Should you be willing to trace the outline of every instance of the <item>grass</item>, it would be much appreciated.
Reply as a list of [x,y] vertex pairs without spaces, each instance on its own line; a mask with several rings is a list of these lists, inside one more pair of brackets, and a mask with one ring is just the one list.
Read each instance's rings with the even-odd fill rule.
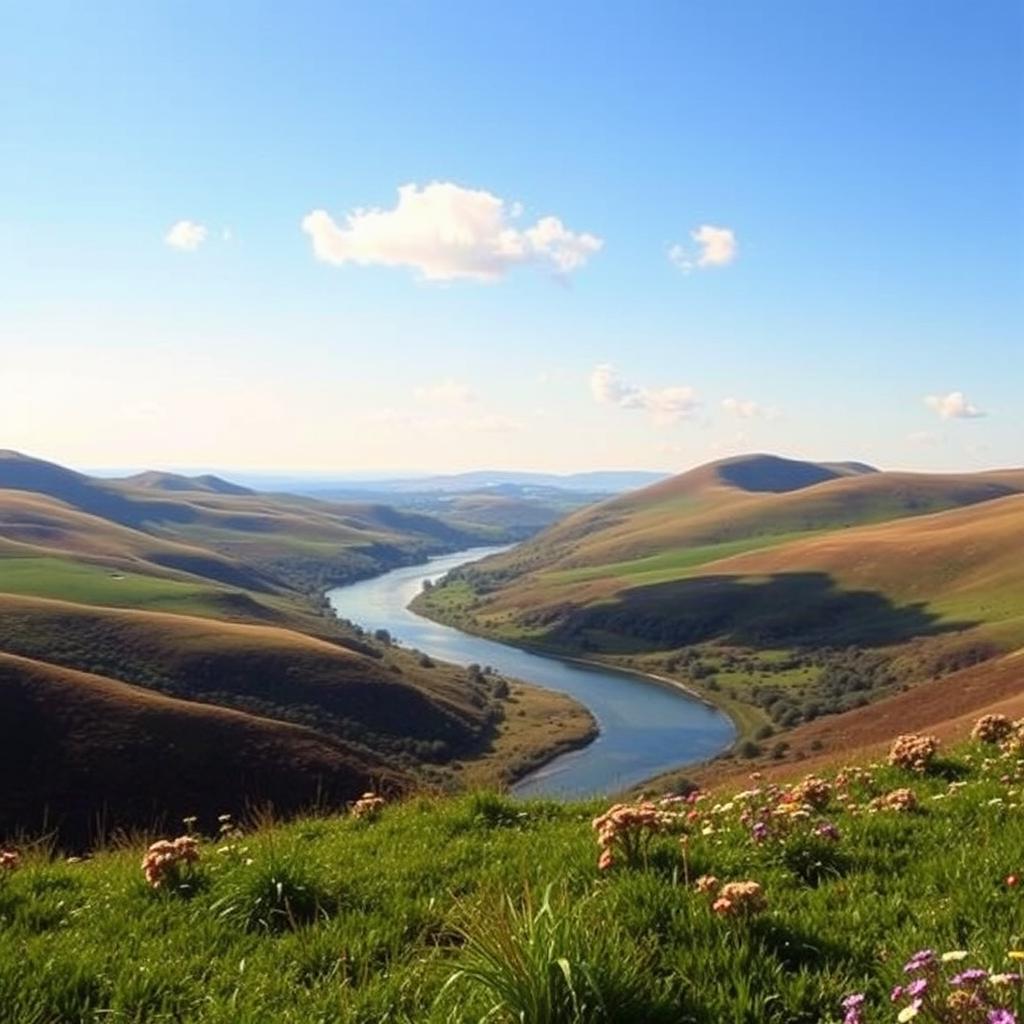
[[683,578],[702,565],[735,555],[783,544],[795,539],[813,536],[819,531],[804,531],[753,536],[720,543],[677,548],[644,557],[601,565],[539,573],[539,580],[554,585],[578,583],[610,577],[623,580],[630,586],[658,583]]
[[[375,824],[341,817],[264,826],[243,837],[205,842],[197,876],[182,894],[148,890],[142,882],[138,844],[70,864],[38,847],[0,881],[0,1000],[7,1024],[77,1024],[102,1021],[205,1024],[514,1021],[548,1024],[616,1021],[813,1024],[841,1019],[840,1000],[854,990],[868,993],[869,1021],[892,1019],[887,989],[903,977],[901,963],[920,947],[969,950],[965,965],[1011,970],[1005,955],[1024,941],[1024,896],[1004,880],[1021,872],[1024,823],[1019,801],[1020,767],[1014,759],[987,766],[976,748],[963,748],[924,778],[891,767],[875,771],[871,792],[911,785],[922,804],[918,814],[865,813],[866,788],[854,813],[839,806],[827,810],[842,838],[828,850],[804,837],[757,845],[737,819],[739,805],[703,803],[684,863],[677,837],[656,837],[645,866],[598,872],[590,818],[605,805],[515,801],[493,793],[442,800],[422,796],[388,808]],[[691,882],[706,871],[724,880],[754,879],[763,885],[769,909],[751,920],[717,918]]]
[[112,569],[108,567],[64,558],[44,557],[5,558],[0,563],[0,592],[11,594],[57,599],[78,603],[203,615],[217,615],[219,610],[218,598],[224,593],[214,587]]

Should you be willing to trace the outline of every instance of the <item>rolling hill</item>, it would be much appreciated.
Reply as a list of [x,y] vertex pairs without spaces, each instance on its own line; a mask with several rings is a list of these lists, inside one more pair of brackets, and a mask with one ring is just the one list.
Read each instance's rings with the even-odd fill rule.
[[765,733],[888,695],[901,687],[1024,645],[1024,470],[968,474],[883,473],[857,463],[804,464],[771,456],[754,456],[715,463],[579,512],[516,548],[464,569],[417,600],[419,609],[464,628],[510,640],[599,657],[679,678],[721,701],[757,709],[747,728]]
[[[344,800],[379,776],[396,784],[453,785],[456,761],[466,777],[485,770],[494,778],[517,772],[593,734],[593,720],[572,701],[477,672],[440,664],[334,619],[324,601],[323,588],[483,539],[476,528],[367,501],[342,503],[253,492],[214,478],[148,473],[125,480],[101,480],[10,451],[0,454],[0,720],[47,745],[20,742],[11,764],[0,808],[0,834],[41,822],[33,809],[48,808],[49,821],[62,837],[80,839],[102,810],[109,825],[147,827],[164,798],[152,788],[173,776],[168,809],[208,806],[267,801],[288,812],[308,804],[319,779],[324,798]],[[147,748],[162,768],[133,773]],[[233,748],[219,756],[205,752],[199,737]],[[220,763],[225,782],[210,783],[206,773]],[[269,767],[276,759],[282,770],[276,781]]]

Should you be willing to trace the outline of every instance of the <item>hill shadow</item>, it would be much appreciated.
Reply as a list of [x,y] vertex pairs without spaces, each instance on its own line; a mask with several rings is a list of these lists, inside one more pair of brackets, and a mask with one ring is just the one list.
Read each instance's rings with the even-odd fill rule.
[[720,575],[673,581],[628,589],[611,602],[586,608],[562,607],[551,637],[578,646],[587,646],[587,634],[596,631],[636,642],[636,649],[662,648],[671,649],[715,639],[746,647],[809,646],[883,646],[904,642],[916,637],[959,631],[977,624],[973,621],[943,622],[922,603],[898,605],[879,592],[841,589],[830,575],[820,572],[778,573],[757,579]]

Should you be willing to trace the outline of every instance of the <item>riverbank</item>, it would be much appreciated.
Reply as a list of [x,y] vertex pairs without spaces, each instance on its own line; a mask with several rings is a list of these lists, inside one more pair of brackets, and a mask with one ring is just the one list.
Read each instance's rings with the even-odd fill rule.
[[[691,766],[698,766],[716,758],[748,741],[753,741],[759,731],[769,720],[758,708],[730,698],[721,692],[701,691],[682,680],[619,662],[614,656],[582,655],[575,649],[533,641],[526,641],[500,633],[483,629],[468,615],[452,616],[445,613],[432,598],[438,595],[434,589],[417,595],[409,605],[410,610],[431,621],[489,641],[506,645],[528,653],[557,658],[562,661],[615,672],[651,681],[683,693],[707,707],[724,714],[731,722],[735,731],[732,740],[711,757],[681,765],[678,771]],[[658,773],[657,778],[672,773]]]
[[[486,556],[489,551],[478,549],[437,558],[411,569],[398,570],[377,579],[332,592],[329,599],[338,614],[371,630],[384,630],[409,647],[426,652],[432,659],[465,665],[491,666],[500,676],[523,681],[552,700],[572,700],[590,710],[585,728],[577,718],[573,731],[531,716],[529,708],[520,707],[508,716],[507,737],[499,735],[495,762],[504,781],[521,780],[516,792],[563,798],[621,792],[642,780],[683,765],[698,763],[721,752],[733,740],[735,731],[728,717],[679,681],[561,653],[496,642],[443,624],[419,613],[417,597],[453,569]],[[461,777],[472,771],[470,757],[462,757]],[[529,738],[531,751],[517,745],[516,735]],[[533,717],[536,724],[522,729],[520,719]],[[512,751],[511,766],[505,751]]]

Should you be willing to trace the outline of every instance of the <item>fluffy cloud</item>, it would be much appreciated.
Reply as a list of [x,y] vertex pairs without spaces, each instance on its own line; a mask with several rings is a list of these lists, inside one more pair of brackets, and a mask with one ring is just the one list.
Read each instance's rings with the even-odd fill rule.
[[750,400],[742,400],[731,397],[727,397],[721,403],[722,407],[725,411],[744,419],[751,419],[764,415],[765,412],[759,404]]
[[207,239],[208,230],[204,225],[185,219],[174,223],[163,238],[168,246],[184,251],[194,251]]
[[417,387],[414,391],[415,397],[420,401],[436,405],[459,406],[468,405],[476,400],[476,396],[469,387],[464,384],[451,379],[447,379],[438,383]]
[[691,416],[700,404],[696,391],[690,386],[676,386],[654,389],[640,387],[624,382],[611,364],[598,364],[591,373],[589,380],[592,397],[600,404],[612,405],[625,409],[639,409],[647,411],[658,425],[668,425]]
[[977,418],[983,417],[985,413],[968,401],[964,393],[960,391],[953,391],[943,395],[937,395],[926,396],[924,400],[926,405],[937,413],[942,419],[954,419]]
[[668,252],[668,259],[684,273],[690,272],[694,267],[703,268],[726,266],[735,260],[738,250],[738,244],[733,229],[708,225],[702,225],[690,232],[690,237],[696,245],[696,251],[679,244],[672,245]]
[[354,264],[412,267],[429,281],[465,279],[494,282],[518,265],[532,264],[546,267],[565,275],[583,266],[604,245],[601,239],[591,234],[571,231],[556,217],[547,215],[523,230],[511,223],[522,214],[522,208],[483,190],[466,189],[452,183],[434,182],[421,188],[413,183],[398,188],[398,204],[390,209],[356,210],[346,215],[341,226],[324,209],[313,210],[302,220],[302,229],[310,236],[316,258],[337,265]]
[[721,406],[724,411],[741,419],[750,419],[761,418],[771,421],[778,420],[781,416],[780,410],[776,407],[767,407],[751,400],[743,400],[732,397],[727,397],[721,401]]

